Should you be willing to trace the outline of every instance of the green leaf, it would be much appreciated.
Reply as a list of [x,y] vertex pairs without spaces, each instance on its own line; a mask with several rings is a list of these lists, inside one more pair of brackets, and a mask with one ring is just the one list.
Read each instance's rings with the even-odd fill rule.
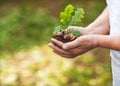
[[77,10],[75,12],[74,17],[73,15],[69,25],[75,25],[80,22],[81,22],[81,19],[84,18],[84,14],[85,14],[83,9],[81,8],[77,8]]
[[55,34],[60,31],[66,29],[66,27],[62,25],[58,25],[60,26],[55,27],[55,30],[54,28],[53,34]]
[[76,30],[71,29],[68,31],[74,35],[79,37],[81,35],[80,32]]
[[72,15],[73,11],[74,13],[74,8],[70,3],[67,7],[66,5],[65,11],[60,13],[60,17],[61,19],[60,20],[61,24],[66,25],[68,25],[71,19]]

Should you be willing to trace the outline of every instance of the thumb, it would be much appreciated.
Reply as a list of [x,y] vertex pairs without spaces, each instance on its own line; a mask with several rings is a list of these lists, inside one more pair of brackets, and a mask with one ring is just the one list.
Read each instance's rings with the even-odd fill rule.
[[84,27],[74,26],[69,26],[68,29],[79,30]]
[[65,43],[62,47],[63,49],[68,50],[73,49],[80,46],[81,44],[80,45],[80,40],[77,39],[71,42],[67,43]]
[[76,30],[78,31],[83,35],[85,32],[85,28],[84,27],[74,26],[70,26],[66,29]]

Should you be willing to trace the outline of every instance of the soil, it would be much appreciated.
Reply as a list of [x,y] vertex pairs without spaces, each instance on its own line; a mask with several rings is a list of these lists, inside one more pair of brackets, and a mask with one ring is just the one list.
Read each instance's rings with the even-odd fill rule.
[[76,39],[78,37],[74,35],[69,32],[69,30],[65,29],[67,30],[63,30],[59,32],[54,35],[53,34],[53,38],[54,38],[65,43],[70,42]]

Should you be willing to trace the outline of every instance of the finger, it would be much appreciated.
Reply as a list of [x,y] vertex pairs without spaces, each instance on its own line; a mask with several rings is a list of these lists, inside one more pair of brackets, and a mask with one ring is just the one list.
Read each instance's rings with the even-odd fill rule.
[[55,52],[56,54],[66,58],[73,58],[77,56],[72,55],[68,55],[62,54],[54,50],[53,49],[54,54]]
[[50,47],[55,51],[59,52],[59,53],[68,55],[72,53],[66,52],[68,51],[63,50],[57,46],[56,46],[52,43],[50,43],[49,46]]
[[62,42],[57,40],[53,38],[52,37],[51,41],[61,48],[62,48],[62,47],[64,43],[62,43]]
[[62,48],[65,50],[70,50],[81,46],[81,42],[80,44],[81,39],[77,39],[73,41],[68,43],[64,44]]

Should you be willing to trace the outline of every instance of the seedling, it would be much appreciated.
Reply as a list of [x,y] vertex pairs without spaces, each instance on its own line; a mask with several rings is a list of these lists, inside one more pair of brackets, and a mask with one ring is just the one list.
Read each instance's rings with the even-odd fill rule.
[[58,40],[66,43],[67,42],[73,41],[74,40],[81,35],[79,31],[75,30],[67,29],[69,25],[70,26],[75,26],[79,24],[77,23],[80,23],[82,18],[84,17],[84,13],[85,14],[83,9],[82,8],[78,8],[75,10],[73,6],[70,4],[68,5],[67,5],[63,13],[62,11],[60,14],[60,25],[56,27],[55,28],[53,34],[53,38],[56,38]]

